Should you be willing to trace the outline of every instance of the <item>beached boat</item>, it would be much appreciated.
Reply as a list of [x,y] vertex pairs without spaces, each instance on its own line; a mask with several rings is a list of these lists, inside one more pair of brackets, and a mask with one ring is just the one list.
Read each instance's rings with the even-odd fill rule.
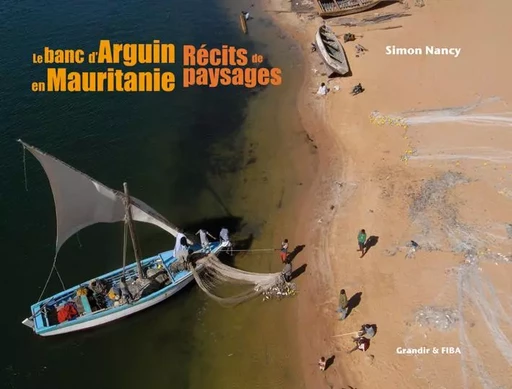
[[242,12],[239,16],[241,28],[244,34],[247,34],[248,29],[247,26],[247,22],[246,15]]
[[[188,265],[190,258],[210,252],[216,254],[225,247],[227,243],[214,242],[203,245],[193,244],[184,234],[148,205],[129,195],[126,183],[124,183],[124,193],[109,188],[50,155],[21,141],[24,148],[33,154],[41,164],[49,180],[55,203],[57,226],[56,251],[51,270],[38,302],[31,306],[31,316],[22,322],[37,334],[43,336],[57,335],[92,328],[130,315],[150,307],[170,297],[195,279]],[[66,289],[56,266],[56,261],[59,250],[66,240],[86,227],[98,223],[112,223],[124,221],[123,267],[70,288]],[[174,250],[167,251],[145,259],[140,259],[133,221],[149,223],[157,226],[174,236],[176,240]],[[57,274],[65,290],[41,301],[51,276]],[[136,262],[126,265],[126,259],[128,232],[131,240]],[[196,272],[202,271],[201,265],[197,265]]]
[[326,25],[319,26],[316,36],[316,46],[318,51],[325,63],[327,67],[332,73],[330,77],[336,74],[343,75],[347,74],[349,71],[349,66],[343,47],[332,30]]
[[318,13],[322,18],[343,16],[357,13],[365,11],[374,7],[384,0],[316,0],[316,4],[318,9]]

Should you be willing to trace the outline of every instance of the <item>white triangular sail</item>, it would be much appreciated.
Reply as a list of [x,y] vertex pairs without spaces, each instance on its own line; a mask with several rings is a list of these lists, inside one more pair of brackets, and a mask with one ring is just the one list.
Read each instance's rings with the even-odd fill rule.
[[[48,177],[54,198],[57,223],[56,254],[66,240],[85,227],[98,223],[108,223],[124,221],[125,217],[125,210],[123,200],[124,194],[109,188],[50,155],[45,153],[38,149],[21,141],[19,142],[36,157],[43,167]],[[168,232],[176,237],[180,233],[178,229],[172,225],[161,215],[142,201],[130,196],[132,219],[138,221],[153,224]]]

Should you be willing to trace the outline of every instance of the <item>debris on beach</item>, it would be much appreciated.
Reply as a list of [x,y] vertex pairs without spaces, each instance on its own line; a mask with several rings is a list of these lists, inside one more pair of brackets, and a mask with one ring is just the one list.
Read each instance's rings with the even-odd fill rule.
[[350,33],[345,33],[343,36],[344,43],[350,42],[351,41],[355,41],[356,38],[354,34]]
[[371,112],[369,117],[371,123],[376,124],[380,126],[385,125],[390,125],[395,126],[402,127],[407,130],[408,124],[405,118],[398,116],[388,115],[384,115],[377,111]]
[[415,0],[415,5],[416,7],[420,7],[420,8],[425,6],[425,4],[424,0]]
[[432,306],[425,306],[417,311],[415,317],[416,323],[423,327],[429,327],[437,329],[441,331],[447,331],[451,329],[458,323],[459,319],[459,314],[457,310],[449,308],[444,308]]
[[[426,242],[422,242],[421,246],[417,243],[412,240],[403,246],[396,246],[385,250],[385,254],[388,256],[395,256],[396,254],[405,250],[406,252],[405,258],[407,259],[414,258],[415,252],[421,249],[422,251],[429,252],[440,251],[441,249],[439,246],[427,241]],[[412,242],[413,242],[419,246],[414,246]]]
[[352,95],[354,96],[361,93],[365,90],[362,86],[361,83],[360,83],[353,87],[353,88],[351,92]]
[[357,44],[355,45],[356,53],[356,57],[359,57],[359,55],[363,55],[366,51],[369,51],[366,48],[359,44]]
[[414,148],[409,145],[408,149],[402,154],[400,158],[402,161],[407,163],[411,156],[413,156],[417,154],[417,149]]

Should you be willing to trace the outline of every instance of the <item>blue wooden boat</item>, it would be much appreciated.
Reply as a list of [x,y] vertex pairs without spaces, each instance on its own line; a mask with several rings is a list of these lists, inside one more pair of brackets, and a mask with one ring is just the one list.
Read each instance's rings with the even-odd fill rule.
[[[190,266],[194,266],[192,258],[209,253],[216,254],[229,244],[228,242],[202,242],[202,245],[194,244],[179,230],[154,210],[139,200],[129,195],[126,183],[124,183],[124,193],[113,190],[87,176],[52,156],[19,140],[25,150],[29,151],[39,160],[49,179],[54,198],[57,217],[57,231],[56,252],[51,270],[38,302],[31,306],[31,316],[23,320],[23,324],[33,329],[36,334],[43,336],[57,335],[91,328],[117,320],[153,306],[175,294],[194,279]],[[80,284],[42,300],[46,287],[51,276],[56,273],[62,281],[56,265],[58,251],[66,240],[85,227],[98,223],[121,222],[125,223],[123,259],[123,267]],[[175,249],[144,259],[140,259],[133,220],[153,224],[173,235],[176,239]],[[126,260],[128,233],[131,239],[136,261],[127,265]],[[198,272],[202,271],[202,264],[194,268]]]

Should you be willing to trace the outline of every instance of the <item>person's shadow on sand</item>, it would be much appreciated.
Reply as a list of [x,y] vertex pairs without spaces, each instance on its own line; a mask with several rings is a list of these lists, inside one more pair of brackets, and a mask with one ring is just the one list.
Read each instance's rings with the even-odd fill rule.
[[296,269],[292,271],[292,275],[291,278],[292,280],[296,278],[305,272],[307,267],[307,264],[304,264],[302,265]]
[[360,304],[361,300],[362,292],[359,292],[355,294],[348,300],[348,306],[347,317],[349,316],[353,309],[354,309]]
[[333,355],[326,360],[325,369],[326,370],[333,364],[335,359],[335,355]]
[[292,262],[297,255],[305,248],[305,245],[299,245],[295,247],[293,251],[288,254],[287,258],[286,258],[288,262]]
[[379,237],[373,235],[369,237],[365,243],[364,248],[365,249],[364,253],[361,257],[361,258],[364,257],[369,250],[378,243]]

